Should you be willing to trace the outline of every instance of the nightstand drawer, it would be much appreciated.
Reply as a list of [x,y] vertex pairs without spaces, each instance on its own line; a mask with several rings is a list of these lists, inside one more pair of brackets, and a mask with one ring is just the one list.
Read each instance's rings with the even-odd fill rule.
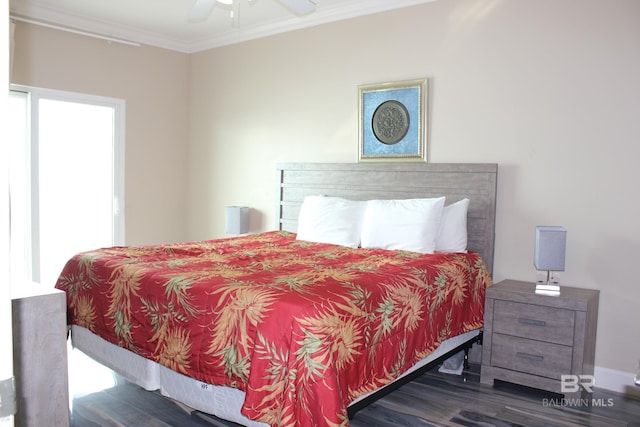
[[575,311],[569,310],[500,300],[496,300],[494,306],[494,332],[542,341],[570,346],[573,345],[574,337]]
[[571,374],[572,347],[565,346],[499,334],[494,334],[492,344],[491,365],[503,368],[559,380],[561,374]]

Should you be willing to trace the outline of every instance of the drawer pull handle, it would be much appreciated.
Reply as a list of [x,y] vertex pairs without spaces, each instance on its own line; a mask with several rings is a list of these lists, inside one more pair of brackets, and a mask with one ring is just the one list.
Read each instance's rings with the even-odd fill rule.
[[544,361],[544,357],[543,356],[528,354],[529,353],[516,352],[516,357],[538,362],[542,362]]
[[546,321],[537,320],[524,318],[519,318],[518,320],[520,324],[535,326],[542,326],[542,327],[546,326]]

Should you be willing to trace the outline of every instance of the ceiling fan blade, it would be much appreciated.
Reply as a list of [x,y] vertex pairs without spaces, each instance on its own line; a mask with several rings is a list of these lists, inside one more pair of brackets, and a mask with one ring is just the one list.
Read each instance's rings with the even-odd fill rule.
[[188,14],[188,20],[192,22],[204,21],[208,17],[216,2],[216,0],[196,0],[193,6]]
[[315,10],[316,5],[313,1],[309,0],[279,0],[281,3],[291,10],[297,15],[305,15],[310,13]]

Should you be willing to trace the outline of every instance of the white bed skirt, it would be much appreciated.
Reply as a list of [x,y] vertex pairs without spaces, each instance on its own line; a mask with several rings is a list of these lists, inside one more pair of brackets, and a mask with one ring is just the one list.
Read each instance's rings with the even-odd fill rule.
[[[190,378],[144,358],[128,350],[112,344],[84,328],[74,325],[71,328],[72,345],[95,360],[111,369],[130,381],[149,391],[159,390],[161,394],[184,404],[196,410],[249,427],[268,427],[267,424],[251,420],[240,414],[240,409],[244,401],[244,392],[230,387],[213,385]],[[426,358],[421,360],[404,373],[401,378],[426,365],[450,351],[472,339],[481,332],[477,329],[451,338],[445,341],[433,352]],[[360,396],[350,404],[356,403],[374,392]]]

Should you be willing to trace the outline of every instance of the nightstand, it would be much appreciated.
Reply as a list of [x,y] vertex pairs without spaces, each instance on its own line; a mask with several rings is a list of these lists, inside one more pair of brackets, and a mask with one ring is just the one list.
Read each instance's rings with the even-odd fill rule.
[[[589,388],[594,370],[595,348],[599,291],[562,286],[560,296],[535,295],[535,283],[506,280],[487,288],[485,304],[484,335],[481,375],[481,383],[492,385],[496,379],[562,394],[567,398],[581,398],[587,391],[583,384]],[[563,383],[561,375],[570,375]]]

